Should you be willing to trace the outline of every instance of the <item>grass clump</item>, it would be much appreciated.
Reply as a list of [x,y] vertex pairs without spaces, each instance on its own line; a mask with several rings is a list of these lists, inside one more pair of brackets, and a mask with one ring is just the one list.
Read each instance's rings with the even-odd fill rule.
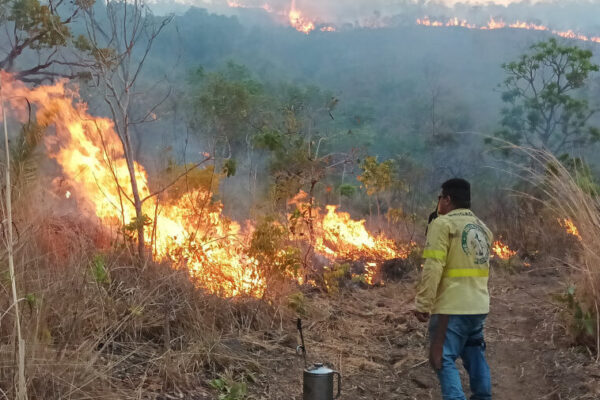
[[[573,268],[575,285],[567,293],[575,335],[578,341],[596,350],[596,358],[600,361],[600,197],[598,191],[598,185],[592,182],[589,169],[580,161],[574,164],[560,160],[548,152],[524,149],[535,162],[536,167],[526,170],[529,182],[539,188],[539,194],[535,198],[548,208],[551,216],[563,229],[561,247],[575,249],[573,260],[564,261]],[[565,221],[569,221],[572,226],[567,229]]]

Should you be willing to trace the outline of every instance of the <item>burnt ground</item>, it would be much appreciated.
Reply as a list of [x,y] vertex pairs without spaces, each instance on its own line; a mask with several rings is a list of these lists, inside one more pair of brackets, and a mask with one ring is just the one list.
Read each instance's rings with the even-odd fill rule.
[[[408,313],[414,294],[414,282],[399,282],[376,288],[347,290],[334,297],[318,294],[307,297],[304,323],[309,362],[325,361],[343,373],[343,400],[370,399],[441,399],[436,378],[426,362],[426,324],[420,323]],[[554,271],[535,270],[514,275],[496,272],[491,279],[492,310],[487,323],[488,358],[492,371],[494,396],[495,400],[542,399],[600,399],[600,369],[587,348],[574,346],[566,325],[563,304],[556,298],[565,291],[564,280]],[[274,321],[274,331],[253,333],[230,339],[227,345],[255,361],[249,375],[255,379],[249,388],[250,399],[280,400],[301,399],[302,360],[295,354],[297,335],[292,321]]]

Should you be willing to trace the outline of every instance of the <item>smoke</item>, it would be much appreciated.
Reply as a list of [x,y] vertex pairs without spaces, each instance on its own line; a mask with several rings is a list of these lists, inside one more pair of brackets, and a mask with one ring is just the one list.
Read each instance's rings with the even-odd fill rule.
[[427,16],[439,19],[456,17],[466,19],[475,24],[484,24],[492,18],[504,20],[508,22],[522,21],[547,25],[554,29],[584,30],[589,34],[600,34],[600,23],[596,17],[600,12],[600,1],[594,0],[370,0],[151,0],[159,10],[181,11],[185,8],[193,6],[207,9],[211,12],[227,15],[235,15],[252,23],[263,23],[269,20],[254,18],[261,14],[279,24],[287,24],[290,10],[294,8],[300,12],[302,16],[317,24],[330,25],[338,27],[348,26],[375,27],[414,23],[416,19]]

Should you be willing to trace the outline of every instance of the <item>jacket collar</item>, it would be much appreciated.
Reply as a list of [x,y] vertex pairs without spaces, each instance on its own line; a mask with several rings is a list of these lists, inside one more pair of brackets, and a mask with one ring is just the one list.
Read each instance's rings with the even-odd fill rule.
[[450,216],[460,214],[465,215],[463,214],[474,215],[472,211],[470,209],[462,208],[458,208],[460,209],[455,209],[446,214],[448,216]]

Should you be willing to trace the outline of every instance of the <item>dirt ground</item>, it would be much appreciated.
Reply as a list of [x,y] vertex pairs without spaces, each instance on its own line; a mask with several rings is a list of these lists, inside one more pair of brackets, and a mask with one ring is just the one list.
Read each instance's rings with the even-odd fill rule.
[[[407,281],[374,288],[346,290],[335,298],[316,294],[307,300],[307,314],[304,320],[306,343],[309,362],[322,361],[339,370],[343,374],[342,398],[346,400],[441,399],[436,378],[426,362],[426,324],[420,323],[408,313],[414,294],[414,281]],[[488,358],[492,371],[494,400],[542,399],[559,400],[600,399],[600,369],[586,348],[573,346],[563,316],[563,305],[555,298],[566,290],[557,270],[538,269],[513,275],[496,271],[491,278],[492,309],[487,322],[486,339],[488,346]],[[277,334],[263,332],[231,339],[228,346],[237,348],[257,361],[255,381],[249,388],[250,399],[288,400],[301,398],[302,360],[294,353],[298,340],[293,321],[278,321]],[[279,330],[282,326],[290,329]]]

